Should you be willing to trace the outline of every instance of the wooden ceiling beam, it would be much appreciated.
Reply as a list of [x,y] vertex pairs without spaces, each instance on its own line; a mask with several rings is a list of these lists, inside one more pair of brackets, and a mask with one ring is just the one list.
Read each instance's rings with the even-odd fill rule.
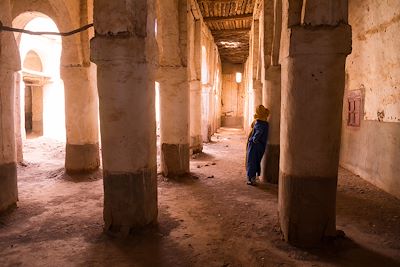
[[225,33],[236,33],[247,32],[251,30],[251,28],[239,28],[235,29],[231,29],[217,30],[211,30],[212,34]]
[[200,20],[202,18],[202,14],[197,1],[195,0],[190,0],[190,4],[193,16],[194,16],[195,20]]
[[233,2],[234,3],[238,1],[236,0],[197,0],[198,3],[229,3]]
[[241,14],[243,15],[239,15],[224,17],[204,17],[204,21],[207,22],[223,22],[239,20],[250,20],[253,18],[253,14]]

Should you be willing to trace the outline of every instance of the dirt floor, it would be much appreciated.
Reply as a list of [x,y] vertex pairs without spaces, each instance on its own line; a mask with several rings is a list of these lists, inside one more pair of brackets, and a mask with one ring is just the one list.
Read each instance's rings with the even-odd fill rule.
[[400,200],[390,196],[345,170],[340,169],[337,206],[337,227],[346,233],[347,237],[331,241],[319,249],[305,250],[297,249],[282,241],[277,218],[277,186],[259,183],[257,187],[247,186],[245,182],[244,159],[244,135],[240,130],[222,129],[213,138],[213,142],[205,145],[204,153],[193,158],[191,164],[192,175],[179,181],[169,181],[159,176],[159,225],[129,238],[119,239],[104,235],[102,227],[103,190],[100,172],[84,177],[69,177],[63,173],[64,153],[64,144],[42,138],[27,141],[24,148],[25,165],[19,167],[19,209],[0,217],[0,266],[220,266],[400,266]]

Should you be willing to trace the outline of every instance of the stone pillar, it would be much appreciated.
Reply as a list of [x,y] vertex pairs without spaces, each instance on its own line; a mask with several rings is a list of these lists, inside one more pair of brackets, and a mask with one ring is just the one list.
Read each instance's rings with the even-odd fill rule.
[[159,79],[160,85],[160,132],[161,136],[160,140],[161,144],[161,169],[164,176],[169,177],[181,176],[189,172],[189,97],[189,92],[186,67],[162,67]]
[[[24,111],[24,109],[22,109],[22,104],[25,101],[21,101],[21,83],[23,83],[21,73],[17,72],[16,74],[15,72],[15,87],[14,91],[15,97],[14,118],[15,134],[16,144],[16,148],[17,162],[19,163],[23,162],[23,157],[22,130],[24,131],[26,130],[21,128],[21,120],[26,116],[22,115],[22,111]],[[24,122],[23,125],[25,124]]]
[[190,144],[190,148],[193,154],[202,152],[203,148],[202,132],[201,123],[202,117],[201,109],[202,91],[201,84],[200,80],[190,81],[190,139],[191,137]]
[[190,98],[188,77],[187,58],[187,4],[186,0],[164,0],[159,2],[160,15],[159,20],[160,38],[160,67],[157,79],[160,84],[160,113],[161,169],[164,176],[171,177],[180,176],[189,172],[189,149],[190,145],[189,130],[190,108],[189,102]]
[[346,56],[351,52],[351,28],[347,23],[347,1],[328,0],[329,3],[314,1],[299,1],[297,6],[293,5],[293,1],[285,0],[283,9],[284,13],[282,68],[282,92],[281,145],[279,191],[279,215],[281,227],[285,240],[294,245],[304,247],[317,245],[327,236],[334,236],[336,232],[335,214],[337,181],[342,119],[342,105],[344,89]]
[[[17,171],[16,164],[17,160],[16,153],[16,148],[14,128],[15,88],[15,72],[20,69],[20,63],[17,44],[12,33],[6,32],[0,32],[0,213],[12,207],[15,207],[18,200],[17,179]],[[5,25],[11,25],[10,1],[6,0],[0,0],[0,21]]]
[[155,23],[154,4],[152,0],[133,0],[128,7],[125,0],[96,0],[94,4],[94,12],[95,36],[91,42],[91,58],[97,65],[101,134],[104,188],[104,209],[105,231],[128,234],[137,229],[147,225],[156,223],[158,210],[157,205],[157,191],[156,138],[154,73],[157,57],[157,49],[154,35]]
[[98,97],[96,83],[96,70],[93,63],[91,67],[73,66],[61,66],[61,76],[63,80],[65,89],[66,131],[66,153],[65,164],[66,172],[71,174],[78,173],[87,173],[98,169],[100,162],[99,156],[98,115]]
[[253,80],[253,94],[254,100],[253,98],[254,108],[256,108],[260,105],[262,104],[263,97],[262,88],[263,90],[263,85],[261,81],[262,80]]
[[194,30],[194,45],[193,49],[194,61],[194,72],[196,76],[196,80],[190,81],[190,144],[190,148],[194,154],[202,152],[203,147],[202,132],[202,114],[201,110],[202,104],[202,96],[201,73],[201,54],[202,56],[201,37],[202,33],[201,20],[196,20]]
[[262,162],[262,174],[264,180],[270,183],[277,184],[279,179],[279,168],[280,146],[280,128],[281,106],[281,69],[280,65],[276,66],[270,66],[266,71],[266,85],[265,85],[267,97],[265,99],[263,103],[270,111],[269,122],[269,127],[268,142],[265,153],[264,158]]
[[211,141],[211,123],[209,117],[210,119],[211,107],[211,100],[210,102],[212,87],[210,84],[203,84],[202,87],[202,127],[201,125],[202,130],[202,134],[203,142],[207,142],[206,143]]

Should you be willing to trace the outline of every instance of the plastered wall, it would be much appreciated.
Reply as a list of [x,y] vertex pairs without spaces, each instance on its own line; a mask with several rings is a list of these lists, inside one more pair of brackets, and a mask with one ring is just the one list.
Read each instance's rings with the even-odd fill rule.
[[[346,69],[346,89],[344,101],[341,158],[341,165],[386,191],[400,198],[400,66],[400,38],[398,34],[400,30],[400,2],[396,0],[379,1],[375,0],[349,0],[349,18],[353,31],[353,53],[347,58]],[[361,121],[360,127],[347,126],[347,97],[354,90],[362,90]]]
[[239,84],[236,80],[236,73],[243,73],[243,64],[237,64],[223,63],[222,86],[222,114],[221,118],[222,122],[222,126],[233,127],[243,127],[243,115],[245,93],[242,81]]

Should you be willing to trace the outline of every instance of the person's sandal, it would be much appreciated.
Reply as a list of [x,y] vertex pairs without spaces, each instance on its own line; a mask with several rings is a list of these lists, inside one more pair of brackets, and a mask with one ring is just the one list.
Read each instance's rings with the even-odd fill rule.
[[256,182],[252,180],[253,181],[247,181],[247,185],[255,186],[256,184]]

